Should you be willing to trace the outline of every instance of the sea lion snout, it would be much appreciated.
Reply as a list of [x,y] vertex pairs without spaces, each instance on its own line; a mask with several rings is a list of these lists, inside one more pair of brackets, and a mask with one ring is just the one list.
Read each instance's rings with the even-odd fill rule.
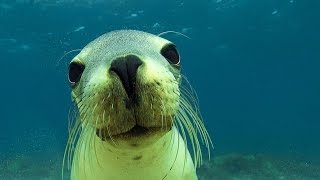
[[138,99],[136,93],[136,79],[137,71],[140,65],[142,65],[142,61],[141,60],[138,56],[134,55],[126,55],[128,56],[120,57],[116,58],[111,64],[110,69],[110,71],[116,73],[118,77],[119,77],[126,92],[127,93],[128,99],[126,102],[126,106],[129,110],[131,108],[138,103]]

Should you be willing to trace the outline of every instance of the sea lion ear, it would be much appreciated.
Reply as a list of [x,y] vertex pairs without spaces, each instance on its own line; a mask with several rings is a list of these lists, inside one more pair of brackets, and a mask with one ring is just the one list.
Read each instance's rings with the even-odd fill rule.
[[173,44],[168,44],[166,45],[162,48],[160,52],[163,57],[165,57],[168,62],[173,65],[178,66],[180,65],[180,56],[178,51],[175,45]]
[[71,85],[73,87],[80,81],[82,74],[85,68],[85,66],[79,62],[75,61],[73,62],[71,62],[69,66],[68,78]]

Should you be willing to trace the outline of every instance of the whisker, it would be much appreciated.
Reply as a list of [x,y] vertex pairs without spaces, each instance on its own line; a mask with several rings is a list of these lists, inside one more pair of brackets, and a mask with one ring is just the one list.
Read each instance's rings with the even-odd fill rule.
[[174,31],[165,31],[163,32],[158,34],[157,36],[161,37],[162,36],[166,34],[172,33],[175,34],[180,35],[186,38],[191,39],[190,37],[182,33]]
[[[174,160],[169,170],[162,179],[163,180],[166,178],[171,171],[174,166],[174,164],[175,164],[179,153],[180,145],[180,141],[179,134],[177,134],[178,138],[177,137],[178,141],[178,143],[177,141],[178,146],[176,151]],[[174,134],[173,136],[175,136]]]
[[[107,127],[106,125],[107,129],[108,135],[115,146],[117,146],[117,144],[112,137],[111,133],[110,132],[108,124]],[[110,118],[111,118],[109,114],[109,120],[110,122]]]
[[67,52],[57,61],[56,66],[57,68],[60,64],[60,61],[69,54],[73,52],[81,51],[83,49],[73,49],[75,50],[71,50]]
[[209,134],[206,129],[202,120],[201,114],[199,110],[199,101],[197,95],[187,79],[184,75],[181,75],[182,79],[188,86],[184,86],[182,82],[181,84],[177,82],[174,83],[179,84],[179,91],[173,91],[178,96],[180,96],[179,103],[179,107],[178,111],[176,115],[175,121],[179,130],[181,133],[186,144],[187,142],[186,134],[188,134],[189,139],[191,143],[193,151],[193,155],[195,167],[199,167],[202,163],[202,152],[200,143],[198,138],[200,138],[202,143],[207,147],[208,155],[210,160],[210,149],[213,148],[213,144]]

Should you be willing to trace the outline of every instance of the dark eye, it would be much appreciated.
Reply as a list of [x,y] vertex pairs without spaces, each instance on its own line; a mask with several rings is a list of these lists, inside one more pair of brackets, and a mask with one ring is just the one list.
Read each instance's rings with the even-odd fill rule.
[[71,64],[69,66],[69,71],[68,75],[69,81],[71,84],[72,85],[74,85],[79,82],[82,74],[85,68],[85,66],[84,65],[79,63],[80,62],[71,62]]
[[180,57],[178,52],[176,46],[172,44],[170,44],[165,46],[164,46],[161,51],[161,54],[166,58],[168,62],[175,65],[179,65],[180,61]]

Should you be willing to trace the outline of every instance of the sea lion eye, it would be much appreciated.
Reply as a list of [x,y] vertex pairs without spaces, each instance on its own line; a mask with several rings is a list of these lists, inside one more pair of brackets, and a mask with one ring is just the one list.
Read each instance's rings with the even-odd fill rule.
[[168,62],[175,65],[179,65],[180,61],[180,57],[176,47],[174,44],[169,44],[165,46],[161,49],[161,54],[166,58]]
[[85,68],[86,67],[82,64],[78,62],[71,62],[69,66],[69,71],[68,75],[69,81],[70,82],[72,86],[79,82],[82,74]]

